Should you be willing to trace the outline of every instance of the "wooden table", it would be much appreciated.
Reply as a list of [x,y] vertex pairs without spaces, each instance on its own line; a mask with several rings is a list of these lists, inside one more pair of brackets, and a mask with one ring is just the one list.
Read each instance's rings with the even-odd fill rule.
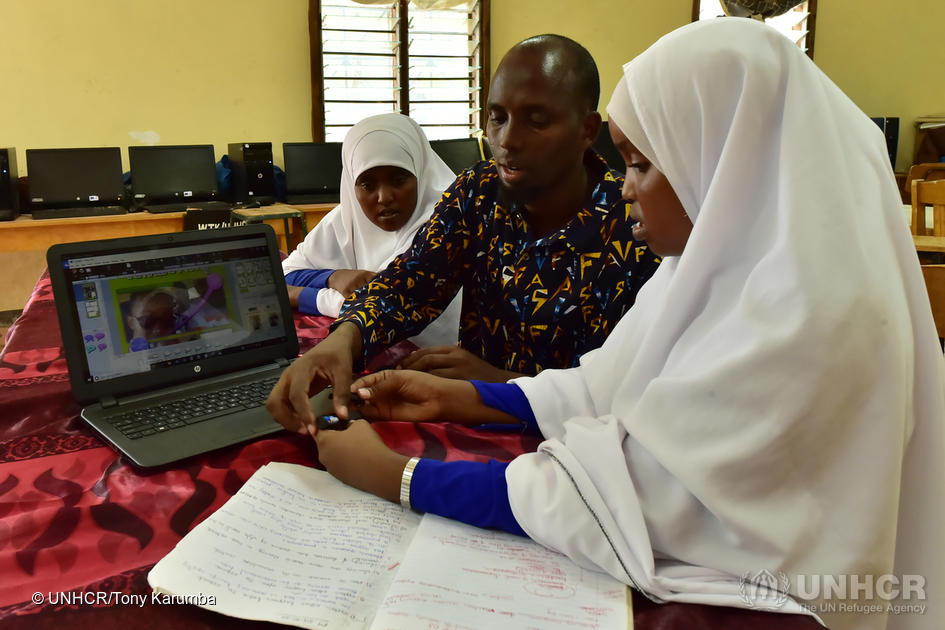
[[917,251],[922,252],[930,252],[945,253],[945,236],[919,236],[913,235],[913,238]]
[[304,238],[308,232],[307,220],[303,211],[285,204],[275,204],[258,208],[238,209],[232,210],[232,216],[240,217],[247,223],[269,222],[273,220],[281,220],[283,225],[283,234],[285,239],[282,249],[287,253],[296,247]]
[[[34,220],[28,215],[23,215],[12,221],[0,221],[0,289],[0,312],[22,309],[45,266],[45,252],[52,244],[175,232],[183,230],[184,212],[152,214],[145,212],[117,215]],[[293,206],[274,204],[257,210],[263,213],[278,214],[273,218],[264,221],[275,229],[280,247],[288,252],[290,246],[305,236],[301,229],[287,239],[282,215],[302,212],[300,223],[310,230],[335,204],[317,204]]]

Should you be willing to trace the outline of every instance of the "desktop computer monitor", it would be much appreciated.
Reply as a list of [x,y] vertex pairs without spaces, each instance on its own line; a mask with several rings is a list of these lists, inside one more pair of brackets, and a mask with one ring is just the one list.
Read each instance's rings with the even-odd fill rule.
[[193,201],[208,201],[216,199],[218,194],[214,149],[212,145],[167,145],[163,146],[129,146],[129,156],[133,196],[136,203],[141,205]]
[[30,204],[31,210],[38,210],[62,208],[78,208],[119,204],[124,196],[120,150],[117,146],[104,148],[34,149],[26,149]]
[[480,151],[479,142],[476,138],[466,138],[435,140],[430,141],[431,147],[434,151],[447,165],[453,172],[457,174],[481,161],[483,156]]
[[287,194],[287,202],[295,203],[339,202],[340,182],[342,168],[341,143],[335,142],[322,143],[308,142],[285,142],[283,148]]

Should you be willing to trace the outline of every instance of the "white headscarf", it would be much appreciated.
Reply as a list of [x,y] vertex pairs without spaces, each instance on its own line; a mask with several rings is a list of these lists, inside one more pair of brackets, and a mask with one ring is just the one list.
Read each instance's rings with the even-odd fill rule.
[[[694,225],[683,255],[666,258],[602,347],[585,355],[579,367],[519,380],[547,439],[536,453],[516,458],[506,472],[514,516],[530,536],[587,567],[600,569],[658,599],[799,612],[798,602],[815,607],[830,629],[941,628],[945,609],[945,369],[913,243],[901,217],[901,206],[880,130],[805,56],[778,32],[753,20],[725,18],[678,28],[628,64],[608,109],[610,118],[669,181]],[[837,604],[854,600],[807,598],[816,578],[851,575],[923,575],[927,600],[894,603],[927,605],[923,615],[843,612]],[[761,602],[744,580],[766,572],[792,597],[771,594]],[[860,592],[857,604],[885,604]]]
[[[342,173],[340,185],[340,204],[323,217],[299,245],[283,262],[284,273],[305,269],[358,269],[377,271],[384,269],[395,257],[408,249],[416,233],[429,219],[444,190],[452,184],[456,176],[433,150],[422,129],[413,119],[398,113],[388,113],[365,118],[353,126],[346,135],[342,147]],[[362,173],[377,166],[398,166],[417,177],[417,205],[406,225],[394,232],[386,231],[375,225],[365,216],[355,195],[355,182]],[[432,336],[429,326],[421,341],[415,338],[419,345],[456,344],[460,303],[459,295],[434,323],[442,332]],[[318,309],[324,315],[337,316],[345,296],[331,289],[322,289],[318,295]]]

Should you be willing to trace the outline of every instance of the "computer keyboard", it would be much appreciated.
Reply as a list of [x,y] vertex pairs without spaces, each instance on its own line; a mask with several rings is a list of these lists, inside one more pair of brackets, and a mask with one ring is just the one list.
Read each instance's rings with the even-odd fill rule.
[[88,207],[48,208],[35,208],[31,210],[31,215],[33,219],[69,218],[91,216],[119,215],[127,213],[126,209],[120,206],[92,206]]
[[287,195],[287,203],[292,204],[304,204],[327,203],[339,203],[340,197],[338,192],[331,193],[291,194]]
[[182,212],[189,209],[212,210],[228,210],[232,209],[232,205],[228,203],[220,201],[205,201],[201,202],[194,202],[150,205],[143,207],[147,212],[152,213]]
[[127,438],[134,439],[165,432],[242,410],[263,406],[278,377],[270,377],[259,381],[238,384],[226,389],[199,394],[151,407],[137,409],[109,418],[110,423],[118,429]]

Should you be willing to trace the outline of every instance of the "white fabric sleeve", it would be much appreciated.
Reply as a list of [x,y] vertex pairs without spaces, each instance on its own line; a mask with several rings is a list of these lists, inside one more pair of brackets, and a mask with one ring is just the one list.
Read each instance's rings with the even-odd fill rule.
[[316,298],[316,305],[320,314],[327,316],[337,318],[340,313],[341,307],[346,297],[335,289],[327,288],[323,288],[318,291]]
[[564,370],[556,369],[545,370],[533,377],[521,377],[508,381],[519,386],[528,400],[543,436],[547,438],[559,438],[563,436],[565,421],[576,416],[586,416],[595,417],[599,415],[596,405],[586,382],[581,366]]

